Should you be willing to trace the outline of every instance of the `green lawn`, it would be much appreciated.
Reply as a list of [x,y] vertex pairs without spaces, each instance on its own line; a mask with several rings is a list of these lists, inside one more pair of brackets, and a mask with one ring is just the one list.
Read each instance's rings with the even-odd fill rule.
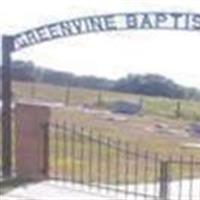
[[[137,150],[135,144],[132,140],[126,141],[110,139],[111,148],[107,146],[108,138],[104,137],[103,143],[100,148],[98,143],[93,141],[91,142],[87,137],[83,137],[75,132],[71,132],[69,128],[65,131],[62,129],[51,129],[50,146],[50,176],[63,178],[64,177],[68,180],[72,180],[77,182],[94,183],[99,181],[102,183],[118,184],[133,183],[158,181],[160,176],[160,165],[162,161],[171,159],[169,156],[165,156],[160,153],[151,153],[154,151],[152,150],[145,151],[140,145],[144,142],[141,142]],[[200,160],[199,152],[188,152],[190,154],[183,155],[183,163],[181,166],[179,163],[169,165],[170,175],[171,179],[186,178],[190,178],[191,176],[200,178],[200,165],[193,165],[192,167],[186,163],[184,161],[191,162],[190,153],[195,156],[193,162]],[[99,136],[92,132],[90,132],[90,136],[95,139],[99,139]],[[173,158],[174,160],[181,161],[177,153]],[[167,152],[169,151],[167,146],[163,146]],[[89,131],[85,130],[84,134],[88,135]],[[139,155],[135,157],[135,153],[139,153]],[[71,137],[75,135],[73,140]],[[65,132],[67,135],[63,136]],[[79,133],[80,129],[76,132]],[[99,155],[101,156],[99,161]],[[129,145],[127,149],[127,144]]]
[[[101,94],[102,104],[108,104],[113,101],[119,100],[138,101],[141,97],[144,101],[144,113],[147,115],[152,115],[161,116],[167,118],[176,118],[177,106],[177,102],[181,102],[180,118],[186,120],[195,120],[200,121],[200,102],[181,100],[182,101],[177,100],[173,100],[168,98],[156,97],[141,96],[137,95],[120,93],[114,92],[102,91]],[[25,98],[34,98],[46,100],[51,101],[57,101],[65,103],[67,101],[71,105],[78,105],[86,103],[87,104],[93,104],[98,102],[99,91],[93,90],[84,89],[76,88],[69,88],[71,89],[56,86],[41,84],[26,83],[14,82],[13,87],[13,92],[16,97]]]
[[[87,130],[92,130],[93,136],[97,137],[101,133],[103,137],[107,137],[115,141],[119,140],[123,143],[129,142],[131,152],[138,146],[141,152],[149,151],[153,156],[157,154],[163,159],[169,158],[171,154],[176,160],[182,155],[184,160],[189,160],[192,154],[195,161],[200,161],[200,154],[198,149],[182,149],[181,145],[188,142],[200,142],[199,139],[191,137],[184,137],[181,133],[189,124],[200,120],[200,102],[189,101],[181,100],[181,106],[180,117],[177,119],[177,104],[178,100],[172,100],[167,98],[142,96],[131,94],[127,94],[104,91],[101,92],[101,106],[98,105],[99,91],[77,88],[70,88],[70,90],[66,88],[49,85],[17,82],[13,82],[13,87],[14,99],[26,99],[31,100],[36,99],[40,100],[61,102],[65,103],[67,100],[67,107],[64,109],[52,109],[52,121],[56,121],[60,124],[66,122],[70,125],[75,124],[79,127],[83,127]],[[110,102],[118,100],[138,101],[141,98],[143,98],[144,104],[144,111],[142,115],[129,117],[129,120],[122,122],[111,121],[103,119],[97,115],[93,115],[79,111],[73,107],[85,104],[92,105],[96,109],[104,110]],[[76,146],[75,159],[69,155],[66,157],[59,156],[57,166],[55,166],[55,141],[51,138],[52,146],[50,157],[51,172],[55,173],[56,167],[59,172],[64,174],[70,178],[72,171],[72,166],[75,166],[75,171],[80,174],[83,168],[86,170],[84,174],[84,180],[89,181],[88,172],[89,162],[88,160],[89,152],[87,142],[85,142],[85,156],[83,160],[80,160],[81,148],[79,140]],[[156,124],[164,124],[175,130],[180,130],[180,133],[176,135],[161,134],[155,128]],[[111,152],[110,164],[111,162],[111,177],[116,177],[117,172],[115,162],[116,149]],[[98,180],[98,163],[97,159],[94,155],[92,158],[93,166],[92,170],[94,181]],[[134,172],[135,160],[131,157],[129,173],[131,174],[128,178],[128,182],[134,182]],[[125,173],[124,162],[127,162],[122,154],[120,160],[120,172],[119,181],[123,182],[123,174]],[[155,172],[155,163],[151,162],[149,165],[148,181],[152,180]],[[106,148],[102,148],[102,160],[101,170],[106,172]],[[141,181],[144,177],[143,161],[141,158],[140,163],[140,171],[137,178]],[[178,165],[173,165],[172,168],[173,177],[177,177],[180,172]],[[58,147],[61,156],[64,151],[63,140],[60,139]],[[187,177],[190,171],[189,167],[184,167],[184,172],[183,176]],[[194,175],[199,177],[199,167],[196,167]],[[93,152],[97,151],[97,146],[93,145]],[[106,173],[100,178],[105,181]],[[115,178],[112,179],[111,182],[116,182]],[[82,179],[79,176],[75,179]]]
[[[172,129],[183,131],[189,124],[195,121],[199,121],[200,113],[200,102],[189,101],[181,100],[181,114],[180,118],[176,118],[176,108],[177,100],[173,100],[165,98],[158,98],[143,96],[144,104],[144,112],[142,116],[130,117],[128,121],[122,122],[119,123],[107,120],[103,120],[97,116],[92,115],[72,109],[56,109],[52,110],[52,120],[61,123],[65,121],[70,124],[75,124],[80,127],[84,127],[93,130],[93,132],[101,133],[114,139],[119,139],[125,141],[130,141],[131,143],[141,145],[145,151],[145,148],[165,155],[172,154],[176,155],[181,153],[180,144],[187,142],[191,142],[200,141],[196,138],[184,138],[181,134],[176,136],[171,136],[168,134],[159,134],[156,129],[150,130],[157,124],[165,124]],[[70,95],[69,94],[69,89],[50,85],[29,83],[13,82],[13,90],[16,98],[37,99],[41,100],[65,102],[66,96],[70,96],[69,105],[71,106],[87,104],[92,105],[96,105],[98,100],[99,91],[76,88],[70,88]],[[137,100],[141,98],[141,96],[129,94],[125,94],[105,91],[106,92],[102,92],[102,105],[101,109],[110,102],[117,100]],[[183,154],[188,155],[192,153],[198,154],[196,150],[188,150]],[[99,108],[97,105],[95,109]]]

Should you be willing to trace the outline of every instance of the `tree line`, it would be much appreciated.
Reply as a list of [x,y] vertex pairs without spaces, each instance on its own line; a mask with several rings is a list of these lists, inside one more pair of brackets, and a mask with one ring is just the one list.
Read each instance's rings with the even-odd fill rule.
[[[119,79],[115,81],[104,78],[100,78],[93,76],[76,76],[75,74],[66,72],[62,72],[41,67],[36,66],[33,62],[15,61],[12,64],[12,70],[11,72],[13,81],[14,80],[27,82],[26,81],[32,82],[45,83],[67,87],[81,87],[90,89],[105,90],[145,95],[154,96],[158,96],[171,98],[182,99],[187,99],[200,100],[200,90],[194,88],[190,88],[182,86],[167,78],[163,76],[155,74],[137,75],[130,74],[123,78]],[[0,68],[0,76],[2,79],[2,68]]]

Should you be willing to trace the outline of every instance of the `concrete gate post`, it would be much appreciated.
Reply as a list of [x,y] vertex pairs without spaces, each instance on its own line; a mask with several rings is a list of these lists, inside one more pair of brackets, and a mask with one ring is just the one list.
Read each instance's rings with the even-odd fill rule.
[[25,179],[32,179],[36,180],[40,179],[44,179],[48,177],[48,157],[49,159],[48,150],[49,143],[48,134],[48,127],[46,126],[50,119],[50,107],[44,104],[34,103],[18,103],[16,106],[16,138],[16,172],[18,177]]

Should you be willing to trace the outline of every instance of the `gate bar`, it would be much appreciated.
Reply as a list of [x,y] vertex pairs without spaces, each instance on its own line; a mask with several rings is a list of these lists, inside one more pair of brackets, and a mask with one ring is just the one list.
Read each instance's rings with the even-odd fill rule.
[[3,177],[10,177],[12,172],[12,147],[11,122],[11,69],[10,71],[11,63],[11,53],[13,49],[13,38],[9,36],[4,35],[2,38],[2,167]]

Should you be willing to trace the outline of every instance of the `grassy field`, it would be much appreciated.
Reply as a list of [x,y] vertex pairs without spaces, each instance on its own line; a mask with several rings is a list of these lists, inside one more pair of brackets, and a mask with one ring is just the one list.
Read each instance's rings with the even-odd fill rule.
[[[96,137],[100,133],[104,136],[109,138],[115,141],[119,140],[123,143],[129,142],[130,149],[134,150],[137,145],[144,154],[147,150],[154,155],[158,153],[161,158],[165,159],[171,156],[175,159],[179,159],[181,154],[183,155],[183,159],[188,160],[193,156],[195,161],[200,161],[200,151],[197,149],[187,149],[183,148],[183,144],[193,142],[200,142],[199,138],[185,136],[185,130],[191,123],[200,121],[200,102],[188,101],[183,100],[179,101],[161,97],[153,98],[155,97],[142,96],[131,94],[116,93],[116,92],[101,91],[101,105],[99,105],[99,91],[76,88],[66,88],[49,85],[17,82],[13,82],[13,92],[15,100],[22,99],[32,101],[34,98],[41,101],[60,102],[68,105],[64,108],[60,108],[52,109],[52,121],[62,124],[65,122],[68,124],[75,124],[79,127],[83,127],[87,130],[92,132]],[[103,117],[103,114],[93,114],[85,112],[78,108],[82,105],[90,105],[95,109],[103,112],[107,105],[114,101],[119,100],[137,101],[142,98],[144,102],[144,109],[143,113],[137,116],[130,116],[127,120],[123,121],[108,120]],[[68,156],[64,162],[62,156],[58,161],[58,168],[62,171],[68,166],[68,176],[71,171],[70,167],[73,161],[77,171],[81,170],[81,165],[84,165],[86,170],[88,167],[88,160],[87,158],[80,163],[79,155],[80,153],[80,147],[78,144],[77,149],[77,155],[75,160]],[[51,159],[51,163],[52,171],[55,171],[54,160],[55,154],[55,150],[52,150]],[[181,102],[180,117],[177,118],[177,102]],[[60,139],[59,151],[62,153],[64,151],[62,142],[64,141]],[[94,174],[98,167],[95,156],[93,161],[94,165]],[[179,173],[177,167],[173,165],[173,171],[176,177],[178,173]],[[188,176],[189,167],[184,168],[185,176]],[[195,169],[195,175],[199,177],[199,167]],[[114,169],[112,172],[114,178],[117,172]],[[106,168],[105,162],[102,166],[103,170]],[[52,145],[55,146],[55,141],[52,141]],[[125,170],[122,165],[121,172]],[[125,162],[121,158],[121,163]],[[150,173],[149,178],[153,176]],[[114,159],[111,163],[115,163]],[[133,180],[133,176],[129,178]],[[161,126],[165,128],[158,128]],[[152,167],[152,173],[154,173]],[[86,172],[87,177],[88,172]]]
[[[104,119],[100,116],[83,112],[75,107],[85,104],[90,105],[96,105],[98,101],[99,91],[76,88],[70,88],[70,90],[62,87],[58,87],[42,84],[23,83],[15,82],[13,85],[13,90],[17,98],[31,99],[33,98],[48,101],[54,101],[64,103],[66,102],[66,97],[69,97],[67,101],[69,105],[64,109],[52,109],[52,120],[60,123],[61,124],[65,121],[69,124],[75,124],[80,127],[82,126],[85,128],[92,129],[94,133],[101,133],[114,139],[119,139],[123,141],[127,140],[142,147],[145,149],[160,153],[166,155],[172,154],[176,155],[181,153],[181,144],[188,142],[198,142],[199,138],[184,137],[185,130],[192,122],[199,121],[200,115],[200,102],[188,101],[181,100],[181,113],[180,118],[176,118],[176,108],[177,100],[173,100],[165,98],[156,98],[143,96],[144,108],[142,115],[136,116],[130,116],[127,121],[121,122]],[[136,95],[102,91],[101,94],[102,104],[108,104],[113,101],[122,100],[136,101],[142,97],[140,96]],[[187,150],[183,153],[188,156],[192,153],[199,154],[198,150]],[[155,128],[155,126],[163,126],[166,131]],[[97,107],[94,109],[102,109],[103,106]],[[168,133],[168,129],[171,130],[172,134]]]
[[[159,181],[161,162],[165,160],[172,160],[179,161],[176,163],[168,163],[170,175],[171,179],[181,179],[195,177],[200,177],[200,164],[196,165],[195,164],[191,165],[184,161],[192,163],[199,161],[199,156],[198,152],[186,152],[189,154],[182,154],[183,158],[179,157],[179,152],[174,152],[173,156],[168,152],[164,153],[159,150],[156,151],[160,153],[153,153],[153,149],[156,152],[155,148],[147,149],[142,148],[143,142],[141,141],[138,146],[131,138],[123,141],[122,137],[117,140],[105,134],[96,134],[90,130],[79,128],[74,129],[69,126],[65,127],[54,126],[54,127],[50,132],[50,161],[51,177],[59,178],[65,178],[68,180],[87,183],[100,181],[109,184],[123,184],[127,183],[133,184],[143,182]],[[162,147],[167,151],[168,151],[168,147],[164,146]],[[191,155],[195,156],[191,161]],[[100,145],[99,141],[101,141],[101,147],[99,151]],[[99,160],[99,153],[100,155],[101,160]],[[91,136],[93,139],[89,140]],[[155,135],[153,139],[156,139]],[[151,140],[152,144],[153,140]]]
[[[156,97],[141,96],[137,95],[129,94],[106,91],[101,91],[101,98],[102,102],[107,104],[112,101],[121,100],[136,101],[142,98],[144,102],[144,115],[154,115],[163,117],[168,118],[176,118],[177,106],[177,102],[180,102],[181,104],[180,118],[186,120],[195,120],[200,121],[200,102],[181,100],[173,100],[168,98]],[[50,101],[57,101],[65,103],[72,105],[93,104],[98,102],[99,95],[99,91],[79,88],[67,88],[49,85],[41,84],[26,83],[14,82],[13,87],[13,92],[16,97],[23,98],[33,98]]]

